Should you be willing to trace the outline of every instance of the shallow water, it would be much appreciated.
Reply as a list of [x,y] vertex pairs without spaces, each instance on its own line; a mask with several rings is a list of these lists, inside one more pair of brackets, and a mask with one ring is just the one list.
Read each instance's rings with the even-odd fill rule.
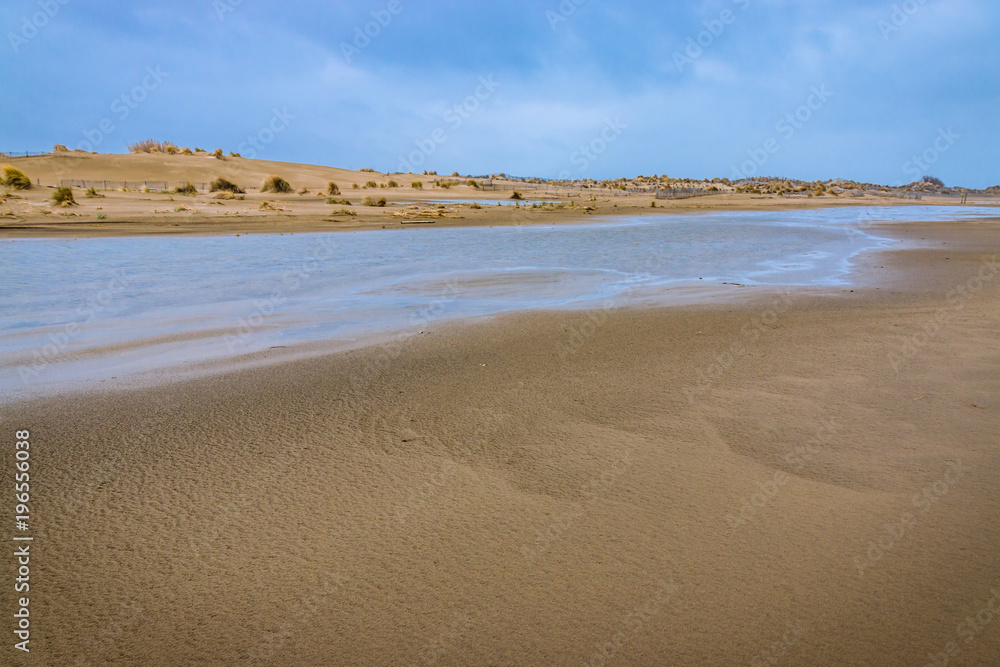
[[664,304],[671,299],[669,286],[730,284],[820,286],[849,284],[849,259],[858,252],[889,244],[859,229],[865,223],[883,220],[933,220],[991,216],[997,209],[907,207],[851,208],[802,211],[659,216],[575,225],[474,228],[403,229],[326,234],[8,240],[0,243],[0,390],[7,398],[70,382],[92,383],[114,376],[232,356],[304,341],[358,341],[377,333],[420,329],[436,321],[536,308],[583,308],[611,301],[623,305],[652,293]]

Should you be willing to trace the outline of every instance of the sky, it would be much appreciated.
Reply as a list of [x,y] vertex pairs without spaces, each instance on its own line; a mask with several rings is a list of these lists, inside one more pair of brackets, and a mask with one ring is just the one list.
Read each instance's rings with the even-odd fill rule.
[[994,0],[738,0],[669,1],[525,0],[486,2],[383,0],[268,2],[261,0],[176,0],[170,3],[109,0],[5,0],[1,6],[0,151],[46,151],[55,143],[106,153],[125,153],[127,144],[147,137],[264,159],[396,171],[603,179],[656,174],[690,178],[780,176],[807,180],[839,178],[901,185],[932,174],[951,186],[984,187],[1000,184],[1000,4]]

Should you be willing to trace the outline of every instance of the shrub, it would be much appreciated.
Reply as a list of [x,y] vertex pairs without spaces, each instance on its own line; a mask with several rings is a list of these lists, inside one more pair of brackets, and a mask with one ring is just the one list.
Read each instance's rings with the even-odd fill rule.
[[105,195],[98,193],[94,187],[86,188],[85,195],[88,198],[104,198]]
[[370,180],[365,183],[364,188],[369,189],[378,189],[378,184],[375,180]]
[[0,181],[5,186],[18,190],[24,190],[31,189],[32,185],[30,180],[23,171],[10,165],[3,165],[3,177]]
[[459,175],[460,174],[456,171],[451,174],[452,177],[458,177]]
[[238,195],[231,192],[226,191],[222,191],[217,194],[214,198],[218,200],[245,200],[245,195]]
[[272,175],[265,180],[261,188],[261,192],[287,193],[291,193],[293,190],[292,186],[284,179],[278,176],[274,176]]
[[165,149],[166,154],[175,155],[181,152],[177,146],[172,144],[168,144]]
[[358,216],[357,212],[349,209],[338,209],[331,212],[331,215],[339,215]]
[[65,145],[59,144],[54,144],[52,152],[69,152],[69,150]]
[[933,176],[927,175],[922,177],[922,182],[942,187],[944,187],[944,184],[942,180]]
[[423,182],[421,181],[414,181],[412,182],[411,183],[411,188],[416,189],[423,189]]
[[396,188],[400,187],[398,182],[394,180],[390,180],[386,185],[387,188]]
[[469,207],[472,209],[480,209],[483,207],[474,201]]
[[220,176],[210,183],[210,192],[224,191],[239,194],[243,194],[244,190],[234,183]]
[[332,196],[341,194],[340,190],[337,184],[333,182],[328,182],[326,193],[328,196]]
[[259,207],[259,210],[283,211],[286,210],[274,205],[273,205],[268,201],[264,200],[266,201],[262,201]]
[[222,160],[226,159],[221,148],[217,148],[213,153],[213,156],[217,159]]
[[304,185],[298,193],[300,196],[303,195],[309,194],[310,191]]
[[180,150],[181,154],[190,156],[194,154],[192,150],[187,147],[185,147]]
[[370,168],[363,168],[359,171],[366,173],[377,173],[374,169]]
[[326,203],[332,205],[345,205],[349,206],[352,205],[350,201],[346,199],[340,198],[341,199],[335,198],[330,197],[326,199]]
[[128,144],[127,147],[130,153],[142,153],[163,152],[167,152],[167,147],[173,145],[172,142],[166,142],[154,140],[150,138],[132,144]]
[[523,200],[523,197],[516,191],[515,190],[510,198],[512,200]]
[[100,213],[96,215],[98,220],[103,220],[107,218],[107,215],[103,213]]
[[175,188],[174,193],[188,196],[192,196],[197,195],[197,189],[195,185],[189,181],[188,181],[181,185]]
[[477,181],[473,179],[469,179],[466,181],[466,185],[473,188],[477,189],[480,187],[478,181]]
[[229,154],[229,157],[233,157],[240,158],[242,157],[240,153],[231,151]]
[[195,147],[194,152],[197,153],[207,153],[207,151],[201,148],[197,147]]
[[71,188],[64,186],[58,186],[52,194],[51,198],[53,202],[62,206],[67,206],[76,205],[75,199]]
[[387,205],[387,201],[385,197],[382,197],[377,200],[371,197],[366,197],[362,203],[364,206],[375,207],[384,207]]

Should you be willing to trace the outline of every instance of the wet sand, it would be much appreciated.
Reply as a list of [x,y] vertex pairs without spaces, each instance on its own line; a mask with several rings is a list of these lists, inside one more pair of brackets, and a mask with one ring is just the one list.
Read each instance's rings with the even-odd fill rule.
[[37,664],[242,664],[637,664],[926,664],[931,654],[957,652],[949,664],[990,664],[1000,652],[1000,577],[1000,441],[1000,278],[988,260],[1000,252],[1000,223],[883,225],[884,235],[926,242],[924,248],[861,257],[857,271],[872,287],[774,294],[750,289],[741,303],[569,313],[532,313],[433,327],[424,334],[370,348],[133,391],[80,394],[9,406],[2,417],[9,429],[31,428],[37,522],[32,575],[33,658]]

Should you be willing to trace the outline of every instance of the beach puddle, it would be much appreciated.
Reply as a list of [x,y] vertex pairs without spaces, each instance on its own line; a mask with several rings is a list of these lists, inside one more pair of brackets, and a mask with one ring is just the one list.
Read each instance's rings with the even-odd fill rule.
[[744,285],[831,286],[850,284],[850,257],[862,251],[891,245],[865,231],[865,224],[879,221],[938,220],[995,216],[996,208],[907,206],[658,216],[570,225],[389,230],[320,234],[7,240],[0,245],[0,390],[6,398],[47,391],[66,383],[93,383],[124,375],[232,357],[303,342],[338,340],[357,343],[391,332],[416,331],[442,321],[530,309],[586,308],[635,303],[670,303],[673,288]]

